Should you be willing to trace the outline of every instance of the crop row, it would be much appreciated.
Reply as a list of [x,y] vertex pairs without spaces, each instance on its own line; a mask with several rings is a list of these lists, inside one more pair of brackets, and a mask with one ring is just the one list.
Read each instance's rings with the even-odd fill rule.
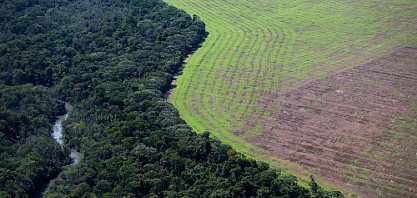
[[[195,52],[188,61],[182,75],[176,81],[177,86],[173,91],[170,102],[179,110],[181,116],[197,132],[209,131],[213,135],[250,156],[269,161],[275,161],[278,165],[297,172],[302,171],[297,165],[272,157],[268,151],[248,143],[250,139],[260,136],[266,129],[257,121],[273,119],[282,104],[280,97],[288,91],[295,89],[307,81],[324,78],[333,72],[352,68],[388,54],[399,45],[403,45],[410,41],[409,36],[415,31],[409,29],[409,20],[415,16],[413,7],[409,7],[406,0],[384,1],[365,0],[360,2],[335,0],[323,1],[297,0],[293,1],[267,0],[254,1],[248,0],[239,1],[225,0],[166,0],[169,4],[183,9],[190,14],[197,14],[206,25],[209,36],[201,48]],[[394,22],[393,19],[401,21],[401,23]],[[397,30],[402,30],[400,35]]]

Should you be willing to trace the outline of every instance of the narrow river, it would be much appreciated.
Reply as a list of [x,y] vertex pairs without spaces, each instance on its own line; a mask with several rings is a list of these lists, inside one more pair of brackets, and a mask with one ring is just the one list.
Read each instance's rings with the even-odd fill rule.
[[[64,143],[62,138],[63,134],[63,130],[62,123],[64,121],[68,118],[70,110],[72,109],[71,104],[70,106],[67,102],[65,105],[65,107],[67,112],[66,114],[62,116],[58,116],[58,118],[54,125],[52,135],[52,136],[63,148],[63,143]],[[71,166],[74,166],[79,163],[80,159],[82,158],[82,154],[74,150],[72,150],[70,154],[70,158],[72,159]]]
[[[67,119],[72,108],[71,104],[66,103],[65,106],[67,114],[60,116],[58,116],[56,121],[53,127],[52,136],[61,146],[62,148],[64,143],[63,138],[63,130],[62,123]],[[72,159],[70,166],[75,166],[79,163],[83,156],[83,154],[74,150],[71,150],[70,154],[70,158]],[[40,192],[41,193],[36,193],[38,194],[32,197],[36,198],[44,198],[48,191],[50,186],[50,184],[54,178],[53,178],[46,184],[44,186]]]

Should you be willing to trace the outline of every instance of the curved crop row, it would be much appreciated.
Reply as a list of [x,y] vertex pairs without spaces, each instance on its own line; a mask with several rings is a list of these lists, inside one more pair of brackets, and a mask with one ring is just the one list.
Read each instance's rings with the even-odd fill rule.
[[[175,88],[169,100],[179,111],[182,118],[197,132],[209,131],[214,136],[238,149],[242,152],[258,159],[269,161],[289,171],[298,173],[301,178],[310,174],[298,164],[276,158],[267,148],[257,146],[249,142],[265,133],[271,126],[259,123],[259,120],[266,120],[271,123],[281,108],[282,102],[281,96],[311,80],[322,79],[337,71],[343,71],[376,59],[390,53],[399,46],[410,45],[410,39],[415,31],[410,23],[415,16],[416,5],[406,0],[384,1],[369,0],[363,1],[343,1],[339,0],[319,1],[296,0],[292,1],[270,0],[251,1],[215,0],[164,0],[169,4],[185,10],[189,14],[197,14],[205,23],[209,35],[202,47],[188,60],[182,75],[178,77]],[[334,186],[328,182],[327,186]]]

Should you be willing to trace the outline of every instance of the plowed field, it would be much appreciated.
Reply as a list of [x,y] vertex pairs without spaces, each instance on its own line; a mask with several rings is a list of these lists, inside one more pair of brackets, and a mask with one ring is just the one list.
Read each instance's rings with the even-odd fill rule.
[[[387,56],[347,71],[334,73],[322,80],[311,81],[296,89],[282,94],[278,93],[270,97],[280,98],[275,113],[266,119],[258,119],[254,117],[249,123],[255,125],[260,123],[266,129],[263,134],[249,140],[253,144],[263,148],[276,157],[302,165],[307,169],[322,176],[327,180],[338,184],[347,188],[351,188],[367,197],[379,196],[384,197],[412,197],[415,193],[417,182],[417,150],[416,146],[417,138],[416,118],[417,108],[409,109],[412,102],[416,100],[417,94],[417,49],[405,48]],[[395,120],[405,114],[414,114],[414,120]],[[259,98],[259,103],[272,102],[267,98]],[[404,128],[404,123],[410,124],[408,128]]]
[[243,1],[227,0],[166,0],[169,4],[185,10],[190,14],[196,14],[205,22],[209,35],[201,48],[192,55],[185,66],[183,73],[176,81],[176,86],[169,99],[179,111],[182,118],[198,132],[208,131],[213,135],[251,157],[267,161],[283,169],[296,174],[302,179],[313,174],[325,185],[366,197],[416,197],[416,132],[417,42],[417,2],[412,0],[347,0],[297,0],[289,1],[275,0]]

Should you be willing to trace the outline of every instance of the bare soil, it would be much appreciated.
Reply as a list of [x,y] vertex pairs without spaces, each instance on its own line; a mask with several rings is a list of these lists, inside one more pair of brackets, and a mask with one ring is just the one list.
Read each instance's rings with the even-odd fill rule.
[[[392,122],[400,116],[409,114],[410,103],[417,101],[417,48],[401,48],[391,54],[347,71],[336,72],[323,79],[308,82],[301,86],[285,93],[272,93],[261,98],[257,103],[261,106],[276,106],[274,113],[265,117],[252,117],[248,119],[248,127],[261,123],[264,127],[264,133],[257,137],[251,137],[248,141],[266,150],[273,156],[299,164],[324,179],[354,191],[365,197],[416,197],[417,177],[417,152],[416,131],[394,129]],[[395,134],[386,133],[387,130],[395,131]]]
[[179,75],[180,76],[182,74],[185,64],[187,63],[192,54],[188,54],[190,55],[187,55],[185,59],[183,61],[177,72],[175,73],[171,82],[170,89],[165,93],[165,97],[167,100],[168,101],[172,100],[171,99],[172,90],[176,87],[176,81]]

